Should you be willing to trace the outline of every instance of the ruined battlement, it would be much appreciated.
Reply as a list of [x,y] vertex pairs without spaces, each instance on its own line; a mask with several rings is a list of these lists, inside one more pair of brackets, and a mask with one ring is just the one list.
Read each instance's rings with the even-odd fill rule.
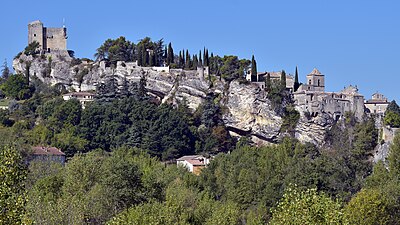
[[28,24],[28,44],[29,44],[35,41],[39,43],[41,50],[45,52],[60,51],[67,51],[67,30],[65,27],[59,28],[51,28],[45,27],[41,21],[37,20],[32,22]]

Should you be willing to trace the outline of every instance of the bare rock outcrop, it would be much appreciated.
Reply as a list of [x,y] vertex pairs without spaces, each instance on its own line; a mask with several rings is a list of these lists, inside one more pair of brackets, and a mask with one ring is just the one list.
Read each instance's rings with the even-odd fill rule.
[[[30,77],[36,77],[49,85],[60,85],[71,91],[84,91],[95,90],[98,85],[105,82],[112,76],[121,86],[125,81],[139,82],[142,76],[146,77],[147,90],[164,102],[176,104],[185,98],[190,108],[195,110],[210,92],[220,95],[219,100],[223,110],[223,119],[231,134],[241,136],[250,135],[256,143],[277,143],[284,135],[279,131],[282,124],[282,119],[271,107],[270,101],[263,90],[256,84],[242,84],[237,81],[227,82],[216,80],[211,84],[202,70],[193,70],[171,69],[167,67],[141,67],[133,62],[118,62],[116,66],[107,66],[105,62],[86,62],[76,63],[72,58],[68,57],[48,54],[34,57],[22,55],[13,61],[13,67],[16,72],[25,74],[29,72]],[[318,145],[322,144],[325,131],[333,122],[329,115],[322,114],[311,119],[306,117],[301,111],[301,118],[295,130],[295,137],[302,142],[311,142]]]

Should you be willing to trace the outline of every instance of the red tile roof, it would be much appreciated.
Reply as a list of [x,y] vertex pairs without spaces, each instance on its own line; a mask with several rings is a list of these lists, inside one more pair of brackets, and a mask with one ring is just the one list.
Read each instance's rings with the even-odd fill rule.
[[65,156],[65,154],[59,149],[55,147],[35,146],[37,147],[32,147],[32,148],[34,151],[33,155],[58,155]]

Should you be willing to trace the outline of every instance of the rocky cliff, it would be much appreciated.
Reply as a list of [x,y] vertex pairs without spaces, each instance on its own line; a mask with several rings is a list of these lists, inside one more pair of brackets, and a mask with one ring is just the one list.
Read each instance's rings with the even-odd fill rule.
[[[176,103],[185,97],[190,108],[194,111],[205,98],[208,93],[212,92],[219,95],[219,102],[223,108],[223,120],[233,136],[251,135],[256,143],[275,143],[287,134],[279,132],[283,119],[274,112],[264,90],[254,83],[244,84],[235,81],[228,83],[214,78],[212,85],[208,80],[208,71],[202,68],[195,70],[170,69],[166,67],[138,67],[136,63],[118,62],[116,66],[106,66],[105,62],[89,62],[85,61],[78,63],[71,58],[54,54],[34,57],[22,55],[13,61],[14,70],[18,73],[24,73],[29,72],[30,77],[36,77],[48,84],[62,86],[71,91],[84,91],[95,90],[98,85],[105,82],[111,76],[117,79],[120,86],[125,81],[138,82],[142,76],[146,76],[148,91],[159,98],[163,102]],[[313,118],[307,118],[301,111],[301,118],[296,128],[295,135],[301,142],[310,142],[320,145],[322,144],[326,128],[332,124],[332,120],[326,113]]]

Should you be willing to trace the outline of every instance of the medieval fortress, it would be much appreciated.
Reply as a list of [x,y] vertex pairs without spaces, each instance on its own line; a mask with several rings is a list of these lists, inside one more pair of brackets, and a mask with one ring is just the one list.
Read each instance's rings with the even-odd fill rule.
[[[325,92],[325,75],[321,73],[318,69],[314,69],[311,73],[306,76],[306,83],[300,85],[298,89],[294,91],[294,78],[290,75],[286,75],[286,88],[292,93],[296,108],[303,115],[310,117],[315,117],[327,113],[336,120],[342,117],[348,112],[353,113],[356,118],[360,119],[364,116],[365,112],[378,115],[383,115],[389,102],[382,94],[375,93],[370,101],[364,101],[364,96],[358,93],[357,86],[349,86],[338,92]],[[28,44],[35,41],[39,43],[42,54],[68,54],[67,47],[67,30],[64,25],[62,28],[49,28],[44,26],[42,22],[35,21],[28,24]],[[117,62],[117,70],[126,75],[137,69],[144,70],[149,70],[163,74],[180,72],[167,67],[140,67],[134,62],[130,63],[126,62]],[[264,81],[267,74],[269,74],[271,79],[278,80],[281,76],[281,72],[265,72],[257,74],[256,80],[252,80],[250,73],[246,73],[246,79],[264,89]],[[195,71],[190,71],[202,77],[208,76],[208,67],[200,67]],[[100,64],[98,66],[101,71],[108,71],[104,62],[96,62],[92,65]],[[94,88],[93,84],[88,84],[87,88],[82,88],[83,91],[89,88]],[[79,92],[84,85],[85,84],[79,84]]]
[[37,20],[32,22],[28,24],[28,44],[29,44],[35,41],[39,43],[41,51],[50,53],[55,51],[56,52],[67,52],[67,30],[65,27],[59,28],[50,28],[44,27],[41,21]]

